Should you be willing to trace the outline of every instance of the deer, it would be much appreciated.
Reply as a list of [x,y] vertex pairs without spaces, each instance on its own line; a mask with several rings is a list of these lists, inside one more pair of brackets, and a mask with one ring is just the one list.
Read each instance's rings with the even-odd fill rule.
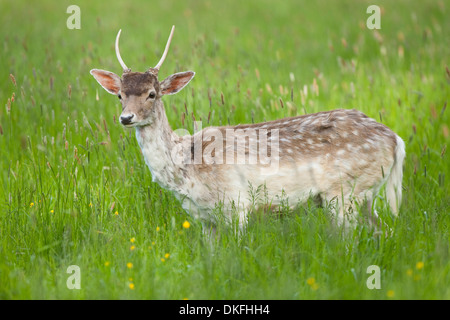
[[226,221],[237,221],[240,230],[245,229],[252,211],[265,203],[256,203],[249,194],[249,186],[263,186],[270,208],[276,210],[287,198],[289,208],[293,208],[313,197],[323,205],[332,204],[335,214],[331,216],[339,226],[354,226],[358,224],[358,208],[368,213],[370,225],[380,226],[380,220],[374,206],[377,195],[385,186],[385,198],[392,215],[397,216],[402,198],[403,163],[405,156],[405,145],[402,139],[385,125],[354,109],[338,109],[258,123],[223,126],[210,126],[191,134],[179,135],[172,130],[167,117],[162,98],[180,91],[193,79],[195,71],[176,72],[159,82],[158,74],[168,52],[174,32],[173,26],[161,58],[156,66],[143,72],[133,72],[126,65],[121,57],[119,49],[120,29],[116,37],[115,46],[116,56],[123,70],[121,77],[112,72],[94,68],[89,72],[107,92],[118,97],[122,105],[122,112],[119,119],[124,128],[134,128],[137,141],[154,182],[158,183],[162,188],[172,191],[184,210],[195,219],[199,219],[204,229],[214,231],[217,222],[214,213],[219,204]]

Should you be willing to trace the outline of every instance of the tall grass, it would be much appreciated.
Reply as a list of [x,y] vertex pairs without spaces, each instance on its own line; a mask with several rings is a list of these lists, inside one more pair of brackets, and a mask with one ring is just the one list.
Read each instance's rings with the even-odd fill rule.
[[[71,3],[46,1],[32,3],[10,1],[1,4],[1,51],[0,130],[0,297],[4,299],[403,299],[449,299],[450,268],[449,259],[449,164],[448,160],[450,75],[448,60],[450,53],[448,6],[444,1],[378,1],[383,13],[380,30],[370,30],[365,27],[367,2],[327,2],[270,1],[222,2],[137,2],[94,3],[81,0],[81,30],[66,29],[66,8]],[[117,30],[122,27],[121,52],[126,64],[140,72],[157,63],[172,23],[177,27],[169,55],[159,79],[177,71],[194,70],[197,76],[180,94],[163,98],[172,129],[184,128],[192,132],[194,119],[203,121],[204,126],[256,122],[338,108],[356,108],[389,126],[405,140],[407,155],[404,168],[404,198],[398,219],[393,219],[380,198],[378,211],[393,230],[392,237],[377,237],[363,224],[345,236],[331,223],[328,211],[309,202],[279,218],[274,215],[253,215],[246,233],[239,238],[223,224],[219,225],[220,237],[213,245],[203,236],[200,223],[188,216],[173,195],[153,183],[132,131],[122,128],[116,120],[120,113],[119,100],[102,90],[88,72],[92,67],[121,72],[112,45]],[[69,265],[81,267],[81,290],[69,290],[66,285]],[[381,289],[367,289],[368,266],[380,266]]]

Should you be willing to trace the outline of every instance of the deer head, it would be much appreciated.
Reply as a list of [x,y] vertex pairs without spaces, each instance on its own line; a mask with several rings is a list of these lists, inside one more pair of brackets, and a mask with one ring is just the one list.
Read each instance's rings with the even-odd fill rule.
[[150,68],[145,72],[132,72],[125,64],[121,57],[119,49],[119,41],[121,30],[117,34],[115,45],[116,54],[123,71],[122,78],[112,72],[93,68],[90,72],[94,77],[106,91],[117,96],[120,100],[122,104],[122,112],[120,118],[121,124],[127,127],[133,127],[144,126],[152,124],[157,116],[156,107],[162,105],[161,98],[165,95],[175,94],[188,84],[196,73],[189,71],[172,74],[161,82],[158,79],[158,72],[166,57],[174,31],[174,26],[173,26],[163,54],[159,62],[154,68]]

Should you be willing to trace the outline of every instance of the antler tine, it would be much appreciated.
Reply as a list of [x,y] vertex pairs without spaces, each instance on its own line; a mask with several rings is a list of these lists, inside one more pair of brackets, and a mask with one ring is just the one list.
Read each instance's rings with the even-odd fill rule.
[[129,72],[130,70],[126,65],[122,59],[120,54],[119,47],[119,40],[121,32],[121,30],[120,28],[116,37],[115,46],[116,55],[119,62],[122,67],[124,72]]
[[156,66],[153,68],[159,70],[165,59],[167,55],[173,35],[175,27],[173,24],[170,35],[167,42],[164,52],[160,60]]

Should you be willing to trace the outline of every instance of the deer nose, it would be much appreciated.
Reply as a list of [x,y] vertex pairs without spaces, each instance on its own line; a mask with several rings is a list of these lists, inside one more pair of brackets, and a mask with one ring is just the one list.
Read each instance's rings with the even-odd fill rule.
[[134,116],[134,114],[130,114],[132,115],[124,115],[126,116],[122,115],[120,117],[120,122],[124,125],[130,124],[132,119]]

